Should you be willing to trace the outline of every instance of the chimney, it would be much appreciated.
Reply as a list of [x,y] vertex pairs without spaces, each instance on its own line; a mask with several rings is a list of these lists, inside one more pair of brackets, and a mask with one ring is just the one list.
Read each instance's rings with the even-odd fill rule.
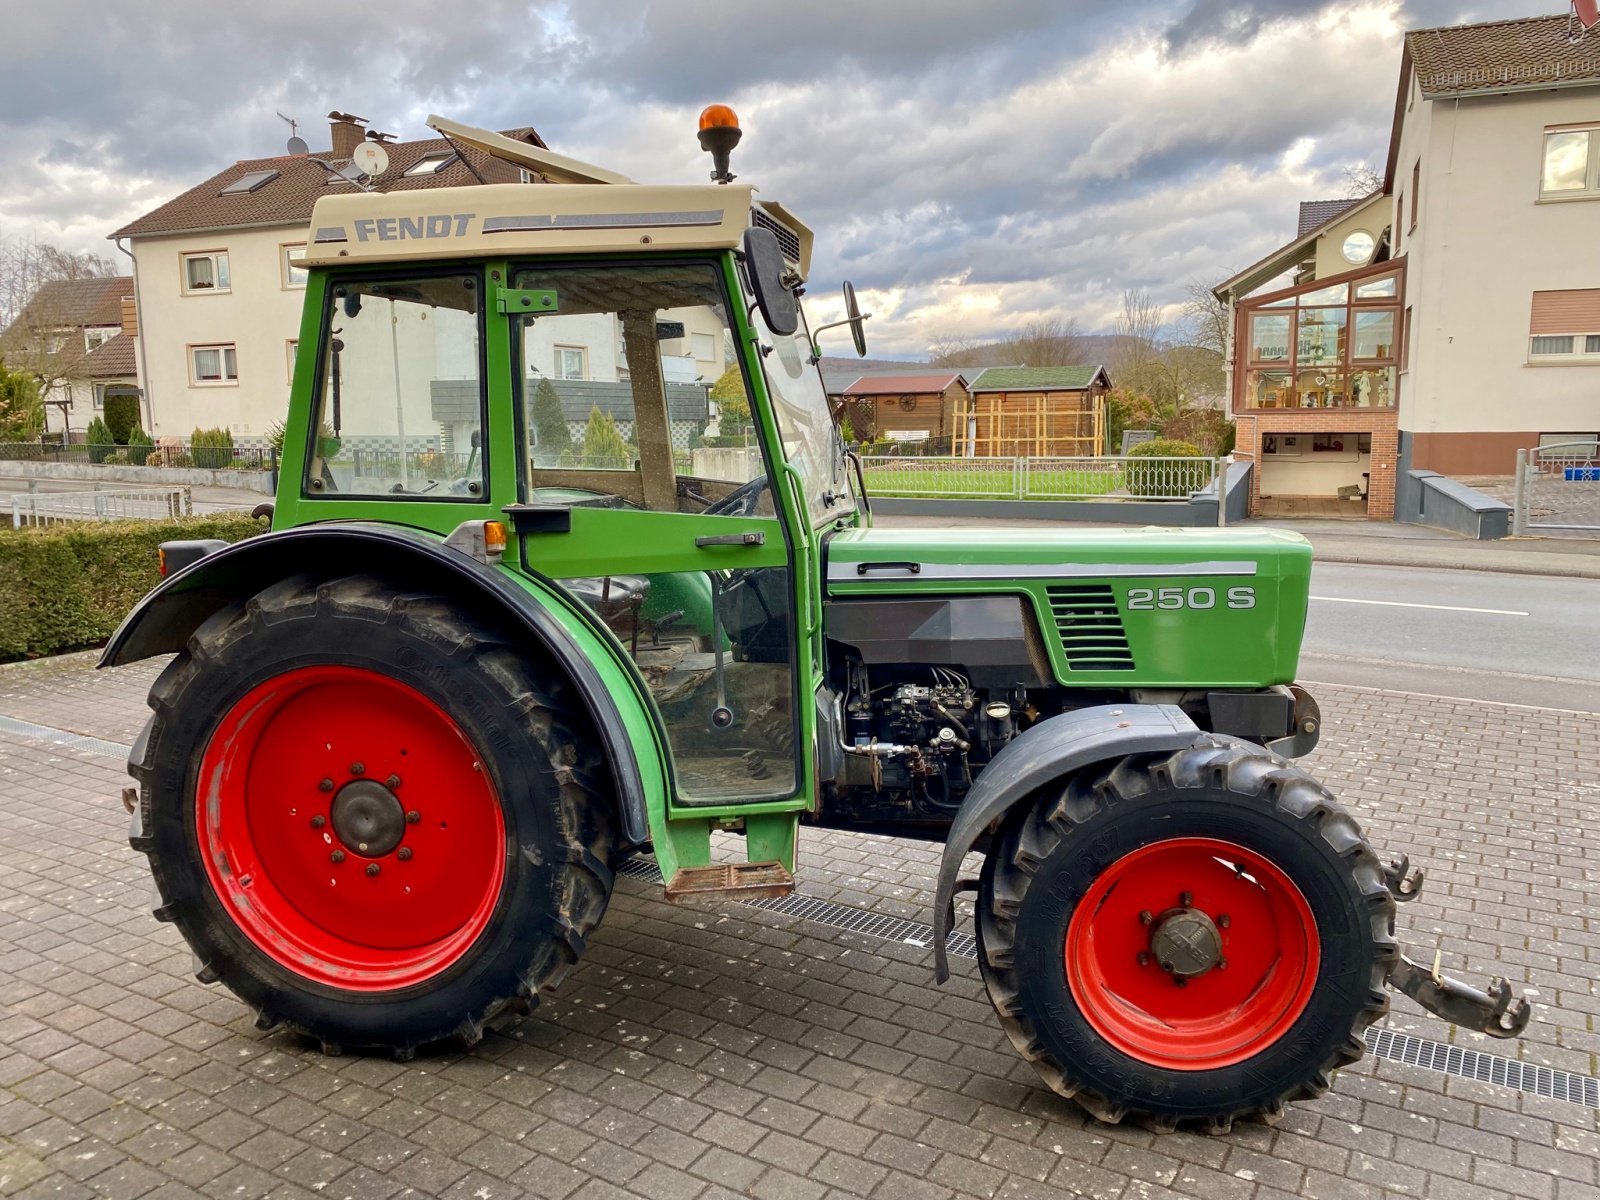
[[331,124],[332,148],[330,157],[335,161],[350,159],[354,150],[364,139],[364,129],[367,119],[338,111],[328,113]]

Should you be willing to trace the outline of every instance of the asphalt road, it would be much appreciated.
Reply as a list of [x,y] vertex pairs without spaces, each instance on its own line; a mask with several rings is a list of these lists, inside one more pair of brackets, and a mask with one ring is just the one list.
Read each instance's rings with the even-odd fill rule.
[[1600,713],[1600,581],[1480,572],[1322,563],[1314,566],[1310,610],[1300,669],[1302,679]]

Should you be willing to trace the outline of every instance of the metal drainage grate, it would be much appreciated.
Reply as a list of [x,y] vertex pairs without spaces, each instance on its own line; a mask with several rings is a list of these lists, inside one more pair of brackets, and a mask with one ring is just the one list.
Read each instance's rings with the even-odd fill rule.
[[[1388,1029],[1368,1028],[1364,1034],[1365,1045],[1373,1057],[1461,1078],[1470,1079],[1600,1110],[1600,1079],[1455,1046]],[[748,905],[819,923],[830,927],[918,947],[932,945],[933,929],[924,923],[885,916],[805,895],[791,894],[784,897],[740,902]],[[26,737],[125,761],[132,747],[0,715],[0,733]],[[662,879],[657,865],[649,858],[634,855],[617,867],[617,875],[657,883]],[[971,934],[956,932],[948,936],[947,949],[952,955],[977,960],[976,940]]]
[[1501,1056],[1444,1044],[1393,1030],[1368,1028],[1364,1035],[1368,1049],[1375,1057],[1477,1081],[1494,1084],[1537,1095],[1600,1109],[1600,1079],[1533,1064],[1524,1063]]
[[0,733],[14,735],[43,741],[59,746],[123,760],[127,759],[132,749],[128,745],[82,735],[5,716],[0,716]]

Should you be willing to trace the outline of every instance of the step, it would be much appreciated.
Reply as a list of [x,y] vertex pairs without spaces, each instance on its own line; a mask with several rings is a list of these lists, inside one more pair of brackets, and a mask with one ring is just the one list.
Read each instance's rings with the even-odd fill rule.
[[729,896],[741,900],[783,897],[792,893],[795,885],[793,876],[780,862],[730,863],[679,869],[664,890],[668,901],[676,902],[699,897]]

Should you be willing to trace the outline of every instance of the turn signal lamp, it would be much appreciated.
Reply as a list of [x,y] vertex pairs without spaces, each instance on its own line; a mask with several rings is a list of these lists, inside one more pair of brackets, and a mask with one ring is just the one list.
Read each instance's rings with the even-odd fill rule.
[[729,161],[732,149],[737,145],[742,135],[736,114],[726,105],[714,104],[706,107],[700,115],[698,138],[702,148],[713,155],[713,168],[710,179],[722,185],[731,182],[735,177],[729,169]]
[[158,549],[158,560],[159,574],[162,579],[167,578],[168,572],[166,549],[162,547]]
[[484,547],[486,555],[491,561],[498,558],[504,553],[507,543],[507,531],[503,522],[491,520],[485,522],[483,527],[484,539]]

